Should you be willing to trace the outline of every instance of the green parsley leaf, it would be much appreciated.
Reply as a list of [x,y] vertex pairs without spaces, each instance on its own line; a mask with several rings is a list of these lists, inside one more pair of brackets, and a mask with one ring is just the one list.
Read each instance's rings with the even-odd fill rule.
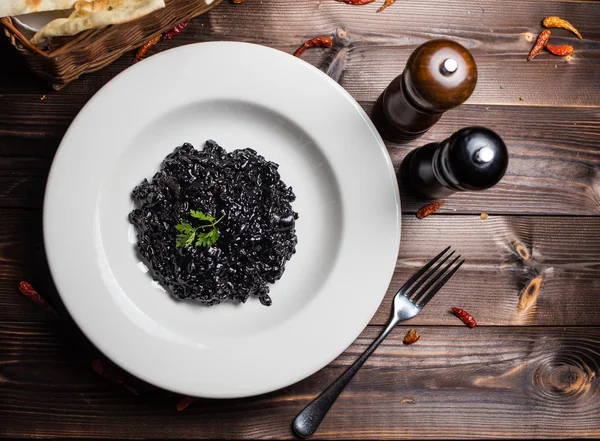
[[213,228],[208,234],[208,240],[210,241],[210,245],[209,246],[217,242],[217,241],[220,237],[220,235],[219,231],[215,228]]
[[190,210],[190,215],[194,218],[205,221],[214,222],[215,218],[209,215],[204,214],[203,212],[194,210]]
[[195,232],[190,233],[192,234],[181,234],[177,235],[176,242],[176,247],[189,247],[193,243],[195,236]]
[[220,238],[220,234],[216,228],[214,228],[210,231],[205,233],[198,233],[196,241],[196,246],[201,246],[208,247],[214,244]]
[[[201,221],[208,222],[195,227],[187,222],[180,223],[175,226],[176,230],[180,232],[176,238],[176,247],[182,247],[187,248],[193,245],[197,246],[210,247],[220,238],[220,233],[216,226],[224,217],[224,215],[217,220],[214,217],[195,210],[190,210],[190,216]],[[201,229],[207,229],[210,228],[209,232]]]
[[197,235],[197,237],[195,245],[198,246],[208,247],[209,246],[209,234],[211,233],[201,233]]
[[177,229],[177,231],[181,232],[187,235],[192,234],[195,232],[195,228],[191,225],[187,223],[179,223],[181,224],[177,224],[175,228]]

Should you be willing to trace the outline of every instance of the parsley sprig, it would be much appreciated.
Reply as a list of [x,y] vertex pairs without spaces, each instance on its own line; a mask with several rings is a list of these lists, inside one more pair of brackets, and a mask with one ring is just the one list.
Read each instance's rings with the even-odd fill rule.
[[192,224],[183,222],[176,225],[175,227],[180,234],[177,235],[176,242],[176,248],[180,247],[187,248],[193,245],[198,246],[209,247],[215,243],[216,243],[220,236],[218,229],[216,227],[219,222],[223,219],[225,215],[222,216],[217,220],[212,216],[206,214],[200,211],[190,210],[190,216],[205,223],[198,226],[193,226]]

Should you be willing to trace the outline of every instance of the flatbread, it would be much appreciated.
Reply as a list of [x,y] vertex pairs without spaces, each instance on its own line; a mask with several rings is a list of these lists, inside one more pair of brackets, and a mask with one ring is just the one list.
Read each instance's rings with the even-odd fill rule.
[[46,11],[70,9],[77,0],[0,0],[0,17],[13,16],[38,12]]
[[158,9],[165,7],[165,0],[80,0],[73,3],[74,12],[67,18],[62,18],[56,19],[49,23],[37,32],[31,40],[32,44],[38,44],[51,37],[75,35],[85,30],[99,28],[106,26],[128,22],[144,16]]

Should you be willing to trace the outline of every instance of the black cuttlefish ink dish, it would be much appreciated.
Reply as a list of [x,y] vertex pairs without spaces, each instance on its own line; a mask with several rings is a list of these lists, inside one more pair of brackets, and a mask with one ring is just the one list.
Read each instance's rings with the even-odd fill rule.
[[293,190],[281,180],[276,163],[269,161],[250,148],[236,150],[228,153],[214,141],[208,140],[201,151],[186,143],[178,147],[164,159],[159,170],[150,181],[145,179],[131,192],[137,207],[129,215],[129,220],[137,229],[137,249],[151,270],[152,277],[174,296],[180,299],[195,300],[208,305],[216,305],[225,300],[233,300],[244,303],[251,296],[257,297],[266,307],[272,304],[268,287],[282,276],[286,263],[295,252],[297,241],[295,222],[298,216],[290,204],[296,199]]

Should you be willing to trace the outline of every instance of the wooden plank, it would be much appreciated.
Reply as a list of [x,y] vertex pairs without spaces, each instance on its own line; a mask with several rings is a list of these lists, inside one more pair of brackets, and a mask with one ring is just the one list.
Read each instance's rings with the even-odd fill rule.
[[44,177],[34,176],[25,176],[21,173],[14,172],[8,177],[4,176],[0,176],[0,207],[36,208],[42,205],[45,181]]
[[[449,311],[453,305],[467,310],[483,325],[600,325],[596,311],[600,310],[600,225],[600,218],[526,217],[491,216],[484,221],[477,216],[433,216],[420,220],[413,216],[403,216],[401,248],[394,275],[385,299],[371,323],[384,324],[388,317],[394,294],[410,276],[440,251],[450,245],[466,259],[466,263],[443,289],[411,323],[419,324],[462,324]],[[527,304],[522,294],[533,278],[540,275],[544,278],[540,293]],[[513,246],[515,242],[523,243],[532,255],[531,261],[525,262],[518,258]]]
[[[399,327],[384,342],[344,391],[316,434],[315,439],[409,439],[442,438],[446,439],[600,437],[600,389],[598,385],[600,332],[599,328],[462,328],[420,327],[421,340],[408,347],[400,342],[408,327]],[[380,327],[368,327],[352,346],[330,365],[307,379],[280,391],[258,397],[239,400],[199,400],[181,413],[175,411],[176,395],[141,386],[142,394],[139,398],[95,375],[88,360],[71,343],[66,345],[60,325],[44,323],[0,323],[0,370],[3,386],[0,390],[0,407],[6,423],[0,426],[2,437],[76,437],[163,438],[167,432],[171,438],[246,438],[265,439],[292,438],[290,427],[293,417],[362,353],[380,331]]]
[[[378,325],[385,323],[389,313],[393,294],[416,270],[445,247],[451,245],[468,260],[441,292],[413,322],[419,325],[463,325],[448,311],[451,306],[458,306],[470,311],[482,325],[555,325],[559,326],[588,325],[600,326],[600,296],[600,217],[544,217],[492,216],[484,221],[477,216],[446,216],[434,215],[420,221],[412,215],[404,215],[403,219],[401,248],[394,276],[386,297],[372,323]],[[17,292],[18,281],[29,280],[43,294],[56,302],[58,298],[47,268],[41,237],[41,213],[37,211],[3,210],[0,228],[0,259],[2,270],[0,282],[0,305],[3,320],[46,320],[45,316]],[[527,308],[519,308],[521,291],[538,274],[545,276],[538,298]],[[510,244],[515,241],[523,243],[533,255],[533,261],[525,264],[518,259]]]
[[0,136],[0,208],[12,207],[25,208],[41,208],[43,201],[43,195],[46,181],[51,162],[60,140],[53,138],[45,138],[41,139],[17,137]]
[[52,281],[44,251],[42,236],[42,216],[39,210],[27,211],[8,209],[0,209],[0,216],[2,220],[0,224],[0,308],[3,320],[46,320],[51,319],[48,315],[33,305],[29,300],[19,293],[18,286],[20,281],[27,280],[37,284],[45,297],[60,305],[57,294]]
[[[315,439],[600,438],[599,374],[600,370],[600,296],[600,88],[600,34],[597,24],[600,2],[559,0],[495,2],[491,0],[443,0],[439,2],[401,1],[379,15],[374,12],[382,1],[358,8],[329,0],[308,0],[301,2],[251,0],[240,6],[227,2],[211,13],[195,19],[177,39],[160,43],[151,53],[198,41],[238,40],[270,45],[290,54],[304,39],[345,27],[353,38],[341,82],[367,111],[390,79],[400,73],[410,52],[423,41],[444,36],[465,43],[476,56],[480,72],[478,87],[468,104],[446,114],[440,123],[419,140],[405,145],[387,144],[396,169],[412,148],[442,139],[465,125],[486,125],[501,134],[508,143],[512,161],[504,181],[491,191],[453,195],[437,215],[418,221],[412,214],[423,202],[403,193],[403,241],[395,273],[383,304],[362,336],[343,354],[319,373],[282,391],[243,400],[200,400],[181,414],[173,409],[178,396],[139,383],[140,399],[98,377],[89,367],[93,348],[70,323],[47,317],[16,291],[19,280],[30,280],[46,296],[58,302],[42,248],[41,201],[47,172],[60,138],[78,111],[100,87],[131,64],[131,53],[110,66],[55,92],[29,72],[4,38],[0,38],[0,308],[0,437],[231,438],[291,439],[291,419],[366,349],[385,323],[394,291],[421,265],[448,244],[468,258],[463,268],[417,318],[392,334],[354,379],[326,419]],[[553,31],[553,42],[575,45],[577,54],[569,60],[544,55],[529,63],[524,61],[544,15],[561,15],[576,24],[586,38],[581,42],[564,30]],[[454,304],[471,311],[481,325],[470,331],[447,311]],[[408,326],[417,326],[423,338],[414,346],[403,346],[400,341]],[[328,50],[308,51],[302,58],[317,66],[325,66]],[[534,258],[523,263],[510,245],[520,240]],[[544,279],[538,294],[525,288],[540,273]],[[483,211],[492,214],[485,222],[477,216]]]
[[[510,164],[506,175],[499,185],[484,192],[457,193],[448,199],[441,213],[491,213],[593,215],[600,213],[600,108],[586,108],[568,109],[556,107],[537,107],[464,105],[452,112],[448,112],[432,130],[419,139],[403,145],[387,143],[388,149],[397,170],[408,152],[418,146],[442,140],[464,126],[485,125],[500,134],[507,144],[510,152]],[[0,161],[0,207],[40,207],[46,175],[60,136],[83,103],[68,96],[57,96],[42,102],[36,99],[24,107],[35,107],[35,113],[45,117],[33,118],[23,110],[24,97],[10,102],[12,110],[0,123],[0,132],[17,132],[21,135],[49,134],[54,137],[48,141],[0,135],[0,155],[11,155],[10,159]],[[414,199],[404,191],[401,195],[404,213],[413,213],[427,201]],[[370,114],[372,106],[371,102],[362,102],[363,108]],[[518,121],[527,121],[527,130],[523,130]],[[37,155],[39,159],[24,157],[31,153]]]
[[62,137],[75,117],[91,96],[59,94],[48,96],[42,100],[43,95],[19,94],[21,95],[0,95],[0,108],[3,112],[0,121],[0,135],[23,137]]
[[[450,38],[461,42],[472,50],[479,67],[479,82],[470,102],[484,104],[600,106],[600,97],[596,85],[600,77],[600,37],[596,18],[600,13],[600,4],[596,2],[557,1],[540,3],[536,0],[502,3],[493,0],[424,2],[417,0],[406,0],[379,14],[375,13],[378,3],[358,7],[342,4],[332,0],[293,2],[283,0],[272,0],[268,2],[248,2],[243,5],[224,4],[210,13],[195,19],[184,33],[172,40],[161,42],[153,53],[173,47],[200,41],[231,40],[265,44],[290,53],[305,39],[322,34],[332,34],[338,26],[345,28],[354,39],[354,46],[347,56],[347,71],[341,83],[357,100],[372,101],[403,68],[408,57],[417,45],[432,38]],[[110,79],[132,63],[132,54],[126,55],[112,65],[96,73],[85,76],[62,91],[53,93],[39,81],[33,81],[21,63],[11,51],[5,51],[11,69],[0,71],[0,95],[27,92],[37,95],[78,94],[91,95]],[[553,40],[556,44],[573,44],[577,51],[572,57],[562,58],[545,54],[528,63],[526,58],[535,38],[542,28],[540,22],[547,15],[560,15],[575,23],[586,39],[580,41],[567,31],[555,30]],[[314,64],[321,64],[321,50],[306,54],[306,59]]]
[[13,169],[30,171],[43,169],[47,169],[47,165],[51,161],[60,142],[60,137],[54,137],[46,135],[42,138],[36,138],[21,136],[16,137],[10,136],[0,136],[0,170],[6,170]]
[[[458,109],[443,116],[439,123],[423,137],[404,145],[386,144],[397,171],[405,156],[416,147],[432,142],[440,142],[462,127],[484,125],[502,136],[509,150],[509,164],[505,177],[497,186],[482,192],[459,192],[448,198],[441,213],[484,213],[595,215],[600,213],[600,109],[585,108],[573,109],[534,107],[463,105]],[[401,184],[403,211],[413,213],[428,201],[412,198],[405,190],[406,186]],[[527,121],[527,128],[523,129],[519,121]],[[369,114],[371,106],[362,105]]]

